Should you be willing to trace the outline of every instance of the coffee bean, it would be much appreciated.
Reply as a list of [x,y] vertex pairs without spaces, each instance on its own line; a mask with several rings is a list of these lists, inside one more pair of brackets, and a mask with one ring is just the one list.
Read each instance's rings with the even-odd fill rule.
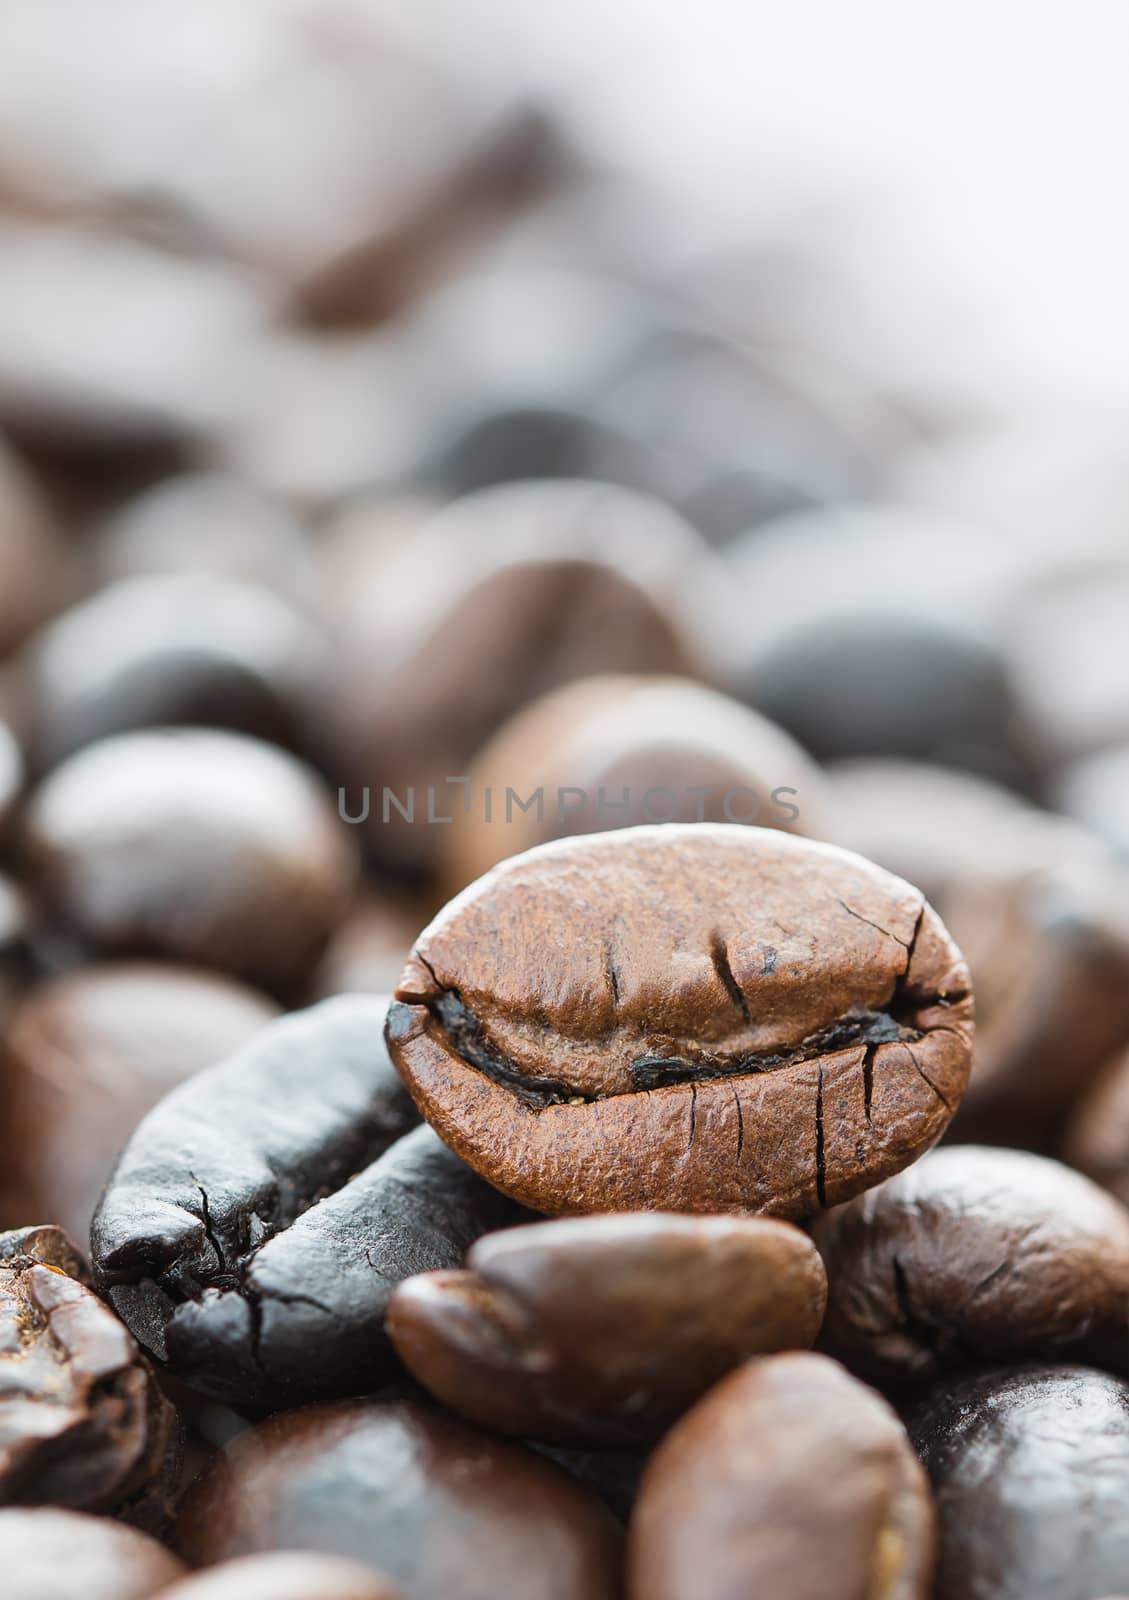
[[752,1594],[788,1596],[790,1600],[829,1600],[833,1597],[882,1596],[884,1600],[925,1600],[929,1596],[933,1553],[933,1514],[925,1479],[897,1417],[880,1398],[821,1355],[780,1355],[748,1363],[715,1387],[665,1438],[645,1472],[629,1533],[628,1590],[629,1600],[729,1600]]
[[1124,1049],[1107,1064],[1088,1093],[1081,1099],[1067,1125],[1062,1142],[1063,1158],[1102,1185],[1129,1207],[1129,1049]]
[[867,1379],[883,1384],[928,1379],[963,1366],[1044,1356],[1109,1364],[1129,1376],[1129,1209],[1060,1163],[1018,1151],[951,1145],[931,1153],[913,1167],[817,1221],[815,1236],[827,1266],[831,1294],[820,1345]]
[[405,892],[401,894],[382,885],[380,889],[361,893],[350,915],[340,924],[329,945],[315,981],[316,994],[321,998],[350,993],[387,994],[394,989],[419,929],[427,923],[434,908],[434,897]]
[[241,736],[210,730],[182,729],[126,733],[100,742],[66,761],[32,794],[27,813],[28,848],[38,881],[58,922],[93,948],[108,953],[151,954],[219,968],[284,995],[307,981],[350,897],[357,868],[350,840],[315,777],[290,755]]
[[790,1218],[836,1204],[909,1164],[940,1137],[958,1102],[968,1073],[972,1007],[967,969],[939,920],[916,890],[847,852],[763,829],[671,825],[548,844],[504,863],[454,901],[419,938],[388,1016],[389,1048],[418,1105],[446,1142],[491,1182],[533,1209],[551,1212],[648,1209],[757,1211]]
[[530,704],[502,727],[469,768],[471,817],[457,819],[444,838],[443,878],[454,893],[506,856],[553,838],[653,822],[750,822],[824,839],[834,837],[834,814],[820,770],[788,736],[754,712],[702,686],[679,678],[588,677]]
[[152,1538],[133,1528],[102,1518],[71,1511],[38,1509],[0,1509],[0,1570],[4,1576],[4,1600],[151,1600],[184,1573],[185,1566]]
[[908,1419],[909,1429],[934,1486],[941,1538],[934,1600],[1083,1600],[1123,1587],[1129,1577],[1129,1524],[1124,1513],[1129,1491],[1129,1384],[1085,1367],[1031,1367],[974,1374],[955,1383],[948,1381]]
[[826,1288],[816,1252],[800,1230],[770,1220],[702,1218],[650,1214],[557,1220],[488,1236],[471,1247],[466,1270],[410,1278],[398,1288],[389,1305],[387,1328],[398,1353],[412,1374],[449,1408],[495,1431],[560,1443],[619,1446],[656,1437],[716,1380],[749,1355],[810,1346],[819,1330]]
[[473,1239],[520,1216],[510,1203],[479,1180],[425,1128],[405,1135],[417,1116],[380,1043],[386,1001],[344,997],[273,1024],[227,1062],[206,1071],[166,1098],[136,1130],[108,1186],[92,1231],[94,1264],[110,1300],[145,1347],[194,1388],[239,1406],[257,1409],[371,1390],[394,1366],[381,1324],[393,1287],[416,1272],[458,1266]]
[[13,1012],[0,1053],[0,1101],[5,1131],[5,1160],[0,1170],[0,1227],[15,1227],[29,1216],[53,1216],[85,1248],[95,1207],[116,1158],[135,1126],[163,1095],[196,1072],[223,1059],[252,1038],[277,1010],[266,998],[234,982],[209,973],[152,964],[107,964],[46,981],[30,989]]
[[51,1504],[89,1511],[144,1511],[140,1503],[161,1478],[170,1485],[175,1475],[179,1436],[175,1413],[160,1392],[132,1337],[112,1312],[82,1283],[87,1273],[60,1229],[51,1227],[0,1234],[0,1505]]
[[242,1554],[283,1548],[324,1552],[370,1563],[393,1580],[406,1600],[492,1600],[503,1594],[525,1600],[614,1600],[619,1595],[620,1533],[611,1515],[584,1489],[548,1461],[412,1402],[380,1399],[313,1407],[273,1417],[233,1442],[222,1461],[191,1490],[178,1525],[178,1546],[193,1563],[211,1563]]
[[24,775],[22,755],[11,731],[4,723],[0,721],[0,839],[2,839],[10,823],[23,783]]
[[397,1591],[369,1567],[332,1557],[287,1552],[237,1559],[182,1580],[162,1592],[159,1600],[398,1600]]
[[[27,898],[15,882],[0,871],[0,1041],[6,1033],[10,1014],[33,976],[35,959],[32,948],[32,914]],[[0,1057],[4,1045],[0,1042]],[[4,1082],[0,1072],[0,1085]],[[0,1186],[4,1180],[0,1174]]]
[[662,461],[641,441],[581,410],[532,405],[493,412],[472,419],[453,436],[441,442],[432,460],[422,468],[422,478],[456,496],[504,483],[532,479],[588,479],[659,494],[663,487]]
[[140,728],[193,725],[233,729],[301,751],[317,752],[328,705],[326,649],[313,624],[279,596],[236,580],[203,572],[126,579],[104,588],[39,631],[19,661],[32,765],[43,772],[98,739]]

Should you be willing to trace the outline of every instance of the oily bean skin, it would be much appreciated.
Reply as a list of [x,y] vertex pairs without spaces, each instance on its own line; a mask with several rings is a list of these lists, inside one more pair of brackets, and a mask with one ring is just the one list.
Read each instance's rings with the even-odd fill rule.
[[1129,1586],[1129,1384],[1086,1368],[1035,1366],[975,1374],[953,1384],[949,1381],[908,1417],[908,1428],[934,1485],[939,1521],[939,1556],[935,1600],[1088,1600]]
[[52,1504],[88,1511],[126,1510],[149,1490],[176,1455],[180,1438],[173,1409],[161,1394],[132,1337],[111,1311],[82,1283],[87,1272],[60,1229],[47,1227],[0,1235],[0,1505]]
[[368,1563],[391,1579],[406,1600],[492,1600],[507,1594],[527,1600],[617,1600],[620,1590],[621,1533],[610,1513],[582,1487],[546,1460],[409,1400],[379,1399],[310,1407],[273,1417],[237,1439],[189,1493],[178,1525],[177,1544],[187,1559],[198,1566],[277,1548],[321,1551]]
[[628,1600],[747,1600],[750,1595],[785,1596],[795,1600],[927,1600],[935,1535],[926,1481],[898,1419],[883,1400],[824,1357],[805,1353],[749,1362],[711,1391],[664,1439],[645,1472],[628,1537]]
[[869,1380],[882,1386],[926,1379],[968,1364],[1049,1356],[1107,1365],[1129,1376],[1129,1210],[1084,1177],[1053,1161],[1024,1152],[969,1146],[947,1146],[933,1152],[913,1167],[819,1219],[814,1234],[828,1269],[830,1295],[820,1346]]
[[160,1594],[160,1600],[399,1600],[392,1585],[364,1566],[332,1557],[285,1552],[236,1560],[181,1580]]
[[142,1343],[187,1384],[239,1407],[261,1409],[362,1390],[381,1380],[392,1358],[379,1329],[392,1287],[415,1272],[456,1266],[478,1234],[517,1220],[515,1207],[479,1180],[426,1129],[408,1134],[418,1118],[380,1043],[387,1001],[374,997],[343,997],[270,1025],[246,1048],[166,1098],[137,1129],[108,1185],[93,1228],[93,1261],[107,1296]]
[[542,846],[500,865],[447,906],[417,940],[388,1017],[389,1048],[420,1109],[442,1138],[489,1181],[528,1207],[552,1214],[604,1210],[753,1211],[794,1219],[847,1199],[908,1164],[939,1138],[959,1101],[968,1073],[973,1013],[967,969],[940,921],[915,889],[844,851],[766,830],[705,824],[634,829]]
[[0,1571],[3,1575],[3,1600],[152,1600],[185,1572],[184,1565],[157,1541],[135,1529],[102,1518],[66,1510],[40,1508],[34,1509],[0,1509]]
[[489,1236],[472,1246],[465,1271],[427,1274],[402,1283],[392,1298],[386,1325],[398,1353],[412,1374],[449,1408],[495,1431],[555,1443],[617,1448],[656,1437],[718,1378],[750,1355],[812,1345],[822,1317],[826,1289],[817,1253],[800,1230],[770,1220],[642,1214],[557,1220]]

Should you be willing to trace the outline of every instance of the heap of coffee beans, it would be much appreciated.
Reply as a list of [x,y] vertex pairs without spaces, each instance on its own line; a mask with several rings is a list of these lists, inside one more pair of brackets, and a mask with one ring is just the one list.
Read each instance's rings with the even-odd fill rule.
[[[697,209],[628,176],[571,101],[524,96],[425,36],[426,8],[331,0],[245,7],[199,0],[176,22],[130,0],[40,1],[0,44],[0,1600],[1124,1600],[1129,1594],[1129,757],[1123,432],[1094,427],[1079,457],[1045,428],[1036,441],[888,316],[886,271],[860,307],[841,276],[842,241],[870,206],[795,207]],[[976,348],[977,328],[939,317],[937,348]]]

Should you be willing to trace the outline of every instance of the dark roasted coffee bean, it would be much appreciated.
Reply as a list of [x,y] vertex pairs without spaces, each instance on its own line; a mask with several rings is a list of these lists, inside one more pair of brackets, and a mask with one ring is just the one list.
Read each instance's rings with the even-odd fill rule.
[[1062,1157],[1129,1205],[1129,1049],[1125,1049],[1107,1064],[1088,1093],[1080,1101],[1067,1125],[1062,1143]]
[[0,1571],[3,1575],[3,1600],[152,1600],[185,1572],[184,1565],[152,1538],[135,1529],[107,1519],[71,1511],[40,1508],[34,1509],[0,1509]]
[[315,776],[290,755],[244,736],[208,730],[180,729],[123,734],[100,742],[66,761],[32,794],[27,813],[27,847],[47,904],[62,927],[105,954],[150,954],[216,967],[285,995],[307,981],[351,898],[357,867],[351,840]]
[[370,1563],[393,1580],[406,1600],[493,1600],[504,1594],[528,1600],[614,1600],[619,1594],[620,1532],[609,1512],[580,1485],[542,1458],[412,1402],[379,1399],[313,1407],[271,1418],[237,1440],[189,1494],[178,1527],[178,1546],[193,1563],[211,1563],[247,1553],[285,1548],[320,1551]]
[[508,855],[553,838],[654,822],[749,822],[828,840],[836,835],[832,808],[821,772],[792,739],[756,713],[700,685],[676,678],[592,677],[567,686],[529,705],[507,723],[477,756],[470,769],[469,812],[445,832],[441,869],[452,894]]
[[505,862],[452,903],[420,936],[388,1015],[389,1048],[425,1117],[476,1170],[522,1203],[549,1213],[609,1210],[758,1211],[792,1219],[837,1204],[906,1166],[942,1135],[966,1083],[973,1025],[968,970],[937,916],[912,887],[845,851],[768,830],[707,825],[636,829],[547,845]]
[[557,1443],[622,1446],[656,1437],[720,1377],[748,1356],[811,1346],[818,1331],[825,1302],[825,1281],[816,1250],[800,1230],[767,1219],[697,1218],[653,1214],[564,1219],[491,1235],[471,1247],[466,1270],[413,1277],[400,1286],[390,1302],[387,1326],[397,1352],[413,1375],[450,1409],[499,1432]]
[[815,1236],[827,1266],[830,1290],[821,1347],[879,1385],[927,1379],[961,1366],[1044,1355],[1112,1366],[1129,1376],[1129,1210],[1085,1178],[1054,1161],[1019,1151],[952,1145],[933,1152],[911,1168],[817,1221]]
[[203,572],[126,579],[107,587],[59,617],[30,641],[19,663],[31,765],[42,772],[98,739],[140,728],[193,725],[228,728],[305,752],[316,750],[328,707],[328,674],[325,646],[313,624],[279,596],[237,580]]
[[948,1381],[908,1419],[909,1430],[932,1481],[937,1505],[940,1541],[935,1600],[1089,1600],[1126,1586],[1129,1576],[1129,1384],[1085,1367],[1031,1367],[975,1374],[955,1383]]
[[180,1435],[174,1411],[160,1392],[132,1337],[114,1314],[84,1285],[85,1269],[61,1230],[51,1227],[0,1234],[0,1505],[51,1504],[89,1511],[142,1511],[139,1502],[162,1481],[172,1484]]
[[53,1216],[85,1249],[94,1209],[117,1156],[136,1125],[162,1096],[198,1071],[228,1057],[276,1015],[276,1007],[264,997],[232,981],[210,973],[153,964],[98,965],[40,984],[28,991],[12,1015],[0,1052],[0,1123],[4,1130],[6,1156],[0,1171],[0,1227],[14,1227],[29,1216]]
[[68,590],[64,548],[37,486],[0,437],[0,659],[65,602]]
[[[362,793],[369,790],[369,838],[380,858],[400,868],[424,866],[434,858],[447,828],[429,824],[465,802],[458,780],[483,742],[529,699],[567,682],[598,672],[695,672],[698,655],[694,595],[705,553],[692,529],[657,501],[606,485],[564,480],[507,485],[468,496],[444,510],[407,540],[386,547],[373,581],[373,601],[360,639],[346,642],[344,697],[353,814],[363,814]],[[420,584],[419,572],[443,573],[443,583]]]
[[261,1408],[365,1391],[385,1379],[393,1363],[380,1326],[394,1285],[417,1272],[458,1266],[474,1238],[518,1219],[517,1209],[473,1175],[427,1128],[403,1135],[417,1117],[380,1041],[386,1001],[356,996],[335,1000],[274,1024],[229,1061],[200,1075],[164,1100],[138,1128],[109,1184],[92,1231],[94,1263],[110,1299],[143,1344],[193,1387],[239,1406]]
[[667,1436],[647,1466],[632,1519],[628,1555],[629,1600],[733,1600],[754,1594],[800,1600],[854,1600],[928,1600],[932,1567],[935,1524],[924,1474],[892,1409],[823,1356],[782,1355],[748,1363],[713,1389]]
[[232,1560],[177,1582],[170,1589],[161,1591],[160,1600],[398,1600],[398,1591],[368,1566],[331,1556],[282,1552]]

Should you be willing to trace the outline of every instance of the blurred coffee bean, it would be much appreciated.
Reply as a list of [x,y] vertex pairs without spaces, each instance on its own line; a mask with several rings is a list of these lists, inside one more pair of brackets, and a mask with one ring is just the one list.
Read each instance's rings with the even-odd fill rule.
[[85,1249],[95,1206],[116,1159],[138,1121],[169,1091],[200,1070],[226,1058],[250,1040],[277,1010],[266,998],[218,975],[168,966],[106,964],[65,975],[32,987],[12,1014],[0,1052],[5,1159],[0,1172],[0,1227],[14,1227],[30,1216],[51,1216]]
[[628,1593],[632,1600],[728,1600],[739,1595],[777,1595],[799,1600],[881,1595],[884,1600],[925,1600],[930,1594],[935,1525],[926,1481],[898,1419],[885,1402],[824,1357],[804,1353],[750,1362],[717,1385],[663,1440],[645,1471],[629,1534]]
[[5,1037],[10,1012],[22,991],[31,980],[35,970],[34,941],[31,909],[26,896],[18,884],[0,871],[0,1041]]
[[24,768],[22,754],[9,728],[0,720],[0,841],[4,837],[24,783]]
[[620,1532],[610,1513],[580,1485],[543,1458],[410,1401],[377,1399],[311,1407],[273,1417],[238,1439],[189,1494],[178,1525],[177,1545],[193,1563],[208,1564],[244,1554],[283,1548],[324,1552],[366,1562],[391,1578],[406,1600],[492,1600],[507,1594],[527,1600],[615,1600],[620,1592]]
[[484,1232],[513,1223],[523,1214],[477,1178],[426,1128],[408,1134],[418,1117],[380,1042],[387,1001],[355,996],[332,1001],[273,1025],[238,1053],[166,1098],[135,1131],[106,1190],[92,1232],[94,1262],[111,1301],[143,1344],[193,1387],[239,1406],[261,1408],[372,1390],[395,1364],[380,1326],[394,1285],[417,1272],[460,1266],[467,1247]]
[[826,1286],[816,1251],[800,1230],[769,1220],[642,1214],[552,1221],[488,1236],[470,1249],[466,1269],[408,1278],[391,1297],[386,1325],[397,1352],[413,1375],[450,1409],[497,1432],[559,1443],[617,1447],[656,1438],[714,1382],[749,1356],[811,1346],[820,1327]]
[[230,476],[199,471],[164,479],[123,506],[93,534],[93,566],[98,581],[108,584],[124,578],[202,572],[241,580],[279,592],[301,607],[308,605],[316,579],[312,543],[305,529],[284,507],[250,485]]
[[1120,560],[1090,561],[1040,574],[1019,590],[1009,613],[1007,637],[1009,670],[1015,689],[1025,735],[1041,771],[1052,773],[1065,764],[1129,739],[1129,640],[1124,623],[1129,610],[1129,561]]
[[641,441],[578,410],[530,406],[491,413],[470,423],[464,430],[443,444],[430,464],[423,467],[424,482],[433,482],[456,496],[502,483],[528,479],[588,479],[661,494],[664,487],[661,464]]
[[398,1591],[366,1565],[329,1556],[282,1552],[275,1554],[247,1557],[224,1563],[175,1583],[170,1589],[161,1591],[160,1600],[398,1600]]
[[80,1510],[129,1512],[164,1477],[171,1480],[179,1438],[177,1421],[130,1334],[111,1311],[84,1284],[85,1270],[60,1228],[44,1227],[0,1235],[0,1505],[50,1504]]
[[228,269],[209,262],[182,259],[108,234],[7,220],[0,221],[0,421],[15,437],[104,454],[187,442],[228,423],[245,402],[241,365],[264,319],[266,304],[257,288]]
[[31,765],[41,773],[98,739],[140,728],[197,725],[227,728],[308,753],[318,745],[329,708],[328,646],[312,623],[278,595],[237,580],[202,572],[122,579],[58,617],[28,643],[19,662]]
[[689,489],[677,504],[680,511],[712,544],[721,545],[776,518],[809,511],[834,503],[829,491],[816,484],[805,483],[797,477],[789,478],[771,464],[723,468]]
[[429,899],[382,889],[362,894],[333,937],[318,971],[314,986],[319,999],[349,993],[388,994],[394,990],[419,930],[429,921],[435,910]]
[[[41,490],[0,437],[0,659],[66,602],[69,587],[63,547]],[[0,809],[2,813],[5,758],[3,752],[4,733],[0,727]]]
[[923,764],[877,761],[852,763],[831,771],[831,788],[846,843],[923,888],[958,942],[972,970],[977,1013],[973,1076],[953,1128],[959,1138],[1045,1146],[1058,1134],[1061,1116],[1084,1092],[1103,1063],[1129,1036],[1129,935],[1124,874],[1101,841],[1063,819],[1032,810],[1008,792],[980,780]]
[[1041,1356],[1109,1365],[1129,1377],[1129,1209],[1087,1179],[1054,1161],[1020,1151],[951,1145],[931,1153],[913,1167],[818,1219],[813,1233],[827,1267],[830,1293],[820,1346],[879,1386],[930,1379],[960,1367]]
[[1093,1085],[1076,1106],[1064,1132],[1061,1149],[1063,1158],[1116,1195],[1129,1207],[1129,1051],[1122,1049],[1102,1070]]
[[1129,740],[1077,763],[1060,774],[1055,785],[1055,794],[1059,808],[1103,837],[1123,859],[1129,862]]
[[441,878],[452,894],[505,857],[553,838],[655,822],[745,822],[826,839],[835,837],[834,811],[822,773],[793,740],[758,714],[705,687],[678,678],[610,677],[583,678],[528,705],[507,722],[476,756],[469,770],[470,817],[458,817],[442,841]]
[[[373,606],[362,638],[346,642],[345,723],[350,734],[346,758],[353,793],[349,815],[363,814],[363,791],[370,792],[368,839],[377,858],[400,869],[418,869],[435,859],[444,831],[427,820],[452,814],[466,801],[458,783],[475,752],[505,719],[530,699],[560,684],[601,671],[687,671],[705,649],[706,605],[697,586],[709,571],[703,548],[688,526],[656,501],[611,486],[563,480],[518,484],[482,491],[452,504],[406,542],[386,551],[372,581]],[[441,582],[420,582],[420,573],[443,574]]]
[[941,1539],[934,1600],[1080,1600],[1124,1588],[1129,1574],[1129,1522],[1124,1515],[1129,1488],[1129,1383],[1082,1367],[1031,1367],[974,1374],[957,1381],[946,1380],[908,1419],[909,1430],[933,1483]]
[[151,1600],[185,1573],[184,1565],[152,1537],[135,1529],[103,1518],[64,1509],[0,1509],[0,1571],[4,1576],[4,1600]]
[[285,995],[306,983],[350,901],[357,871],[352,842],[316,777],[292,756],[246,737],[212,730],[160,730],[118,735],[83,750],[59,766],[32,795],[27,812],[28,854],[50,910],[61,926],[104,954],[144,953],[218,968]]

